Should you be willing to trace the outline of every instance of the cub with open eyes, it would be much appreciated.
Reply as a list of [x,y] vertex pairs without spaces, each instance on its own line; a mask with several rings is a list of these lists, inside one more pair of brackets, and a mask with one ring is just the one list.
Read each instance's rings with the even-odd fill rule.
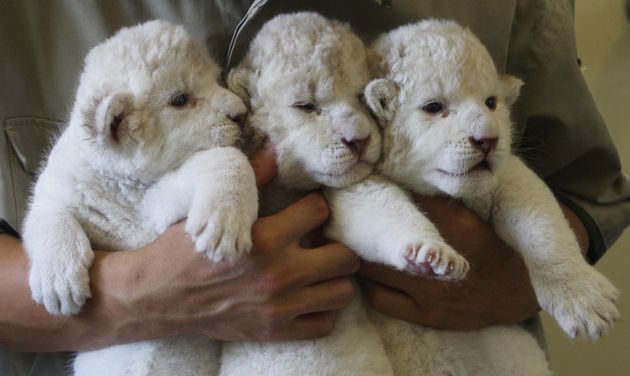
[[[359,98],[371,78],[363,43],[347,26],[314,13],[298,13],[279,16],[266,23],[252,42],[245,58],[228,76],[228,86],[250,103],[251,113],[248,121],[254,129],[265,134],[276,149],[278,168],[276,187],[293,190],[310,190],[322,187],[330,205],[331,219],[325,230],[327,237],[343,242],[364,258],[416,273],[429,269],[443,280],[460,280],[468,270],[468,263],[439,237],[437,230],[418,210],[405,192],[382,177],[370,176],[380,156],[381,146],[380,131]],[[225,343],[222,361],[222,375],[392,375],[392,370],[376,331],[368,319],[362,304],[358,301],[341,312],[332,335],[319,340],[282,343]],[[277,205],[276,198],[263,194],[261,208]]]
[[[224,259],[233,260],[252,247],[250,231],[258,210],[254,173],[245,155],[234,146],[240,138],[240,126],[235,121],[247,111],[239,97],[218,85],[220,69],[203,47],[192,40],[183,28],[163,21],[153,21],[122,30],[106,41],[92,49],[86,58],[69,124],[54,146],[37,182],[24,227],[24,244],[30,258],[29,282],[34,299],[53,314],[77,314],[90,296],[89,270],[94,258],[93,248],[105,250],[127,250],[144,246],[156,238],[170,225],[186,217],[186,231],[195,243],[196,249],[216,261]],[[219,345],[205,337],[179,336],[126,344],[77,354],[74,365],[76,375],[143,376],[160,374],[177,375],[209,375],[218,373]]]
[[[598,337],[609,328],[619,315],[616,306],[618,293],[608,280],[585,262],[573,233],[553,195],[543,182],[511,152],[511,125],[508,108],[516,101],[522,82],[514,77],[499,75],[486,49],[472,33],[451,22],[429,20],[401,27],[380,37],[371,49],[381,78],[373,81],[365,89],[366,101],[383,127],[383,156],[377,167],[377,171],[412,191],[425,195],[446,195],[456,198],[493,225],[498,235],[522,255],[540,306],[554,317],[568,335]],[[523,342],[523,351],[506,352],[514,343],[514,337],[492,333],[491,329],[461,334],[426,330],[399,322],[399,327],[387,327],[383,336],[387,341],[393,331],[404,337],[400,341],[433,343],[424,353],[410,347],[406,353],[392,341],[387,346],[396,374],[449,374],[521,374],[526,375],[547,374],[542,357],[529,345],[530,353],[538,361],[527,361],[527,342]]]

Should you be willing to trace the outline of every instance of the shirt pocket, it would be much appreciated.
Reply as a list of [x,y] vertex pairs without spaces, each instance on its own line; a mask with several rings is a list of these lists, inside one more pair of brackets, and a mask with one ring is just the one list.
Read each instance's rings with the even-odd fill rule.
[[3,131],[8,149],[6,154],[8,170],[4,175],[8,181],[3,183],[5,187],[5,202],[10,205],[12,200],[13,207],[3,208],[2,216],[15,228],[19,230],[23,221],[31,188],[36,179],[37,172],[61,130],[64,123],[33,117],[6,118],[3,124]]

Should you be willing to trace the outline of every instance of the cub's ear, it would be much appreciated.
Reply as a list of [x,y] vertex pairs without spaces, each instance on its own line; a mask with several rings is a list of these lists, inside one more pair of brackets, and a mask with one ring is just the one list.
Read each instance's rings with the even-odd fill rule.
[[518,78],[514,76],[508,75],[502,75],[500,79],[504,98],[508,106],[511,107],[516,101],[520,93],[520,90],[523,85],[523,81]]
[[257,83],[258,73],[248,67],[244,67],[239,65],[239,66],[233,69],[228,73],[227,80],[227,85],[228,89],[237,95],[249,106],[253,91]]
[[86,116],[85,126],[89,138],[98,143],[113,146],[120,146],[123,141],[123,137],[129,132],[129,117],[134,109],[133,96],[128,93],[117,92],[95,100],[89,105],[93,107],[87,110],[93,116]]
[[384,126],[390,123],[393,119],[398,107],[398,94],[399,90],[397,85],[392,81],[388,79],[375,79],[368,84],[365,89],[364,92],[365,99],[368,106],[381,125]]

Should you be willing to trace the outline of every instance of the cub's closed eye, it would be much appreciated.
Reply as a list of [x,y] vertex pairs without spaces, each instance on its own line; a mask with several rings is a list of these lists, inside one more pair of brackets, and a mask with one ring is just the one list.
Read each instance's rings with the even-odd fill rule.
[[365,97],[363,93],[361,93],[357,95],[357,97],[360,103],[365,104],[366,104],[366,102]]
[[421,107],[423,111],[431,114],[435,114],[439,113],[443,111],[443,105],[439,102],[431,102]]
[[307,113],[311,113],[316,112],[314,113],[320,114],[321,113],[321,109],[314,104],[309,102],[297,102],[292,105],[292,107],[299,110]]
[[497,103],[495,95],[486,99],[485,104],[490,110],[492,110],[496,109]]
[[175,107],[182,107],[187,105],[190,101],[190,96],[186,93],[181,93],[176,95],[169,100],[169,105]]

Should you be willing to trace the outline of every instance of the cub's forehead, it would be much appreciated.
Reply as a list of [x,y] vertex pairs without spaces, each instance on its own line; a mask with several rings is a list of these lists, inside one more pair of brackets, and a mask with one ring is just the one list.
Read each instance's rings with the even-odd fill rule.
[[344,58],[364,54],[364,47],[361,41],[351,30],[349,26],[338,21],[329,19],[312,12],[302,12],[298,13],[280,15],[265,23],[252,42],[249,49],[248,54],[254,65],[260,66],[271,62],[278,63],[282,61],[296,65],[311,60],[319,60],[324,62],[330,59],[334,59],[336,55],[340,55]]
[[296,69],[287,70],[279,69],[266,69],[261,75],[257,85],[257,92],[268,100],[286,102],[305,101],[322,103],[337,100],[341,97],[355,96],[361,93],[371,78],[366,67],[358,67],[352,72],[346,72],[338,66],[307,66]]
[[372,51],[377,62],[379,73],[410,89],[446,94],[456,92],[480,90],[487,91],[497,89],[499,77],[492,59],[483,44],[469,31],[452,22],[446,21],[430,20],[402,27],[384,35],[375,42]]
[[174,82],[185,84],[209,78],[216,81],[220,74],[220,69],[204,48],[190,37],[183,27],[174,25],[164,21],[152,21],[136,26],[122,29],[112,37],[91,50],[85,60],[84,71],[81,80],[86,81],[94,88],[102,87],[104,91],[121,90],[146,90],[160,82],[166,86]]
[[318,14],[310,12],[297,13],[277,16],[264,25],[251,43],[246,60],[247,65],[264,74],[272,74],[283,73],[279,77],[287,76],[296,77],[301,75],[303,80],[307,73],[324,76],[332,71],[341,76],[351,79],[356,75],[368,74],[366,50],[362,42],[347,25],[338,21],[328,19]]

